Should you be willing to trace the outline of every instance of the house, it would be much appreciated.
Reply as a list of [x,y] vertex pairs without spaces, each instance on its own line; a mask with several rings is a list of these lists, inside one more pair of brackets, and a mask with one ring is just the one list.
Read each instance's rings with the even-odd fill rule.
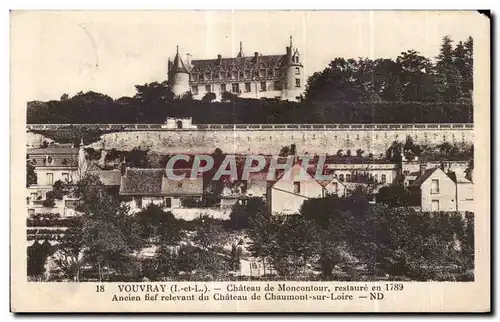
[[398,165],[391,163],[367,163],[369,164],[361,163],[332,163],[326,165],[326,171],[328,174],[332,174],[342,182],[372,183],[379,183],[385,185],[389,185],[393,183],[398,174]]
[[448,175],[455,183],[456,187],[456,191],[457,211],[469,211],[474,212],[474,184],[470,180],[465,177],[465,172],[461,171],[456,172],[449,172]]
[[[194,179],[187,178],[180,180],[174,180],[166,176],[163,168],[152,169],[134,168],[127,168],[121,180],[119,195],[127,202],[134,212],[147,207],[150,203],[166,209],[172,209],[193,206],[197,203],[201,202],[203,194],[203,178],[200,176]],[[187,169],[177,169],[173,172],[178,175]]]
[[126,168],[124,174],[121,179],[119,194],[128,204],[132,210],[139,210],[146,207],[150,204],[152,204],[163,207],[164,203],[164,197],[162,194],[162,185],[164,174],[164,169]]
[[299,212],[304,201],[311,198],[319,198],[324,197],[328,194],[335,194],[339,196],[345,195],[346,191],[345,186],[337,177],[332,180],[319,181],[314,178],[314,171],[312,168],[305,170],[301,165],[297,163],[292,168],[285,172],[280,174],[275,182],[271,184],[268,194],[268,204],[272,214],[294,214]]
[[162,186],[161,191],[165,201],[164,208],[172,208],[193,207],[200,204],[202,202],[203,192],[203,178],[200,173],[196,178],[190,178],[191,169],[175,169],[173,174],[178,175],[185,174],[187,178],[180,180],[174,180],[165,176],[162,180]]
[[61,215],[64,215],[64,204],[58,205],[59,210],[49,209],[53,207],[44,207],[43,204],[46,199],[48,192],[52,190],[55,182],[59,181],[70,183],[78,181],[81,172],[80,163],[80,158],[84,157],[83,153],[83,148],[77,148],[65,146],[52,146],[45,148],[33,148],[27,149],[27,162],[33,166],[36,177],[36,182],[29,185],[26,190],[26,195],[28,214],[44,212],[62,211]]
[[458,206],[456,192],[456,184],[441,168],[437,167],[431,169],[425,170],[422,175],[417,178],[408,188],[412,196],[412,199],[417,201],[420,205],[422,211],[457,211]]

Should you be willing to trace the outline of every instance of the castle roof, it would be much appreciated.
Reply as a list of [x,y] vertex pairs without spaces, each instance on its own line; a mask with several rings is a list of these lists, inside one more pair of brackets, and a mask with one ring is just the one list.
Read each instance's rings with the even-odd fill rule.
[[179,54],[178,47],[177,45],[177,51],[170,71],[173,73],[188,73],[188,71],[181,58]]
[[238,70],[268,68],[276,68],[280,66],[285,55],[256,55],[249,57],[221,58],[201,60],[191,60],[192,67],[191,72],[201,72],[219,70]]

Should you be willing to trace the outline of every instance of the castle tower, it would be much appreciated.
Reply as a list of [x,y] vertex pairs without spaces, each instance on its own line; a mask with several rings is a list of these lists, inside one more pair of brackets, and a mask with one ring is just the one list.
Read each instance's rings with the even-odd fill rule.
[[300,59],[300,55],[298,49],[293,48],[292,36],[290,36],[290,45],[286,49],[286,54],[283,59],[280,68],[281,70],[282,96],[283,99],[294,100],[301,96],[304,91],[305,86],[304,81],[303,70],[303,66]]
[[177,45],[177,51],[173,63],[169,63],[169,67],[168,74],[170,85],[172,86],[172,90],[175,96],[181,96],[186,93],[190,91],[189,82],[189,73],[181,58],[179,54],[179,49]]

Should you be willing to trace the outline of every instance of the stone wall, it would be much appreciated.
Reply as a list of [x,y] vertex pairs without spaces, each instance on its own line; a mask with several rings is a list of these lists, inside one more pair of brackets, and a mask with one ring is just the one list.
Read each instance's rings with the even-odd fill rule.
[[[227,128],[215,128],[211,125],[208,129],[158,130],[147,129],[141,130],[128,130],[101,135],[101,140],[92,144],[95,149],[108,149],[129,150],[135,147],[149,149],[158,153],[210,153],[219,148],[226,153],[257,154],[278,154],[282,146],[296,145],[297,154],[335,154],[341,148],[344,152],[350,150],[354,156],[357,149],[365,150],[365,155],[372,153],[376,157],[385,152],[394,140],[404,142],[407,136],[411,136],[416,144],[422,144],[433,145],[445,142],[454,143],[474,143],[474,132],[471,124],[462,124],[458,125],[450,124],[441,125],[437,124],[419,125],[384,125],[386,128],[379,128],[375,125],[359,125],[335,125],[335,128],[327,128],[329,125],[320,125],[324,128],[303,128],[298,124],[296,129],[288,128],[277,128],[273,125],[261,125],[255,129],[248,125],[244,129],[231,125]],[[266,126],[273,128],[262,128]]]

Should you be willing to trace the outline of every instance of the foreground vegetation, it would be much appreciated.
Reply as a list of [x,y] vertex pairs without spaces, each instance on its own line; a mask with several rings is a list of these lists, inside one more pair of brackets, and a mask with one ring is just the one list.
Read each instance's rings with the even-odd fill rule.
[[[405,206],[395,208],[396,203],[388,200],[376,205],[370,204],[362,191],[357,191],[349,197],[340,199],[334,196],[306,201],[298,214],[287,216],[269,216],[262,198],[249,199],[246,204],[234,206],[229,220],[225,221],[204,217],[188,222],[178,219],[154,205],[134,215],[129,215],[128,210],[117,198],[106,193],[97,178],[90,176],[83,179],[74,189],[83,201],[78,209],[83,215],[61,223],[59,218],[31,218],[27,224],[35,229],[44,225],[67,226],[65,232],[57,231],[59,244],[52,246],[46,242],[37,242],[28,249],[28,275],[32,280],[109,281],[198,280],[272,279],[291,280],[372,280],[384,279],[425,281],[429,280],[448,281],[474,280],[474,215],[470,213],[422,213]],[[264,276],[241,276],[240,271],[243,264],[255,260],[264,263]],[[49,255],[54,265],[47,271],[44,266]],[[40,232],[39,237],[51,238],[49,230]],[[153,250],[152,256],[143,256],[146,249]]]

